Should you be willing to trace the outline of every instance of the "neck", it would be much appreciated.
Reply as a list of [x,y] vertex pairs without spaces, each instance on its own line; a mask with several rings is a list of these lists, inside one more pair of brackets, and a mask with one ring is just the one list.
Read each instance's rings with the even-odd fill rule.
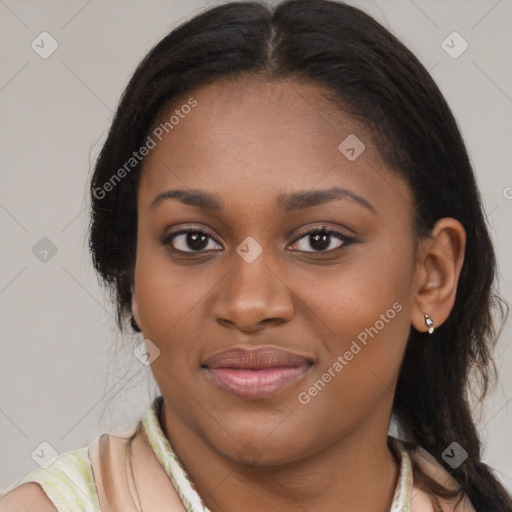
[[224,457],[205,443],[202,437],[182,423],[164,403],[160,420],[164,432],[168,439],[172,439],[172,447],[200,496],[211,512],[229,512],[233,511],[258,512],[277,509],[283,512],[302,510],[317,512],[331,509],[337,512],[350,512],[364,510],[368,512],[389,512],[397,483],[399,471],[398,462],[386,443],[389,421],[378,421],[376,415],[369,419],[355,431],[350,433],[315,454],[293,462],[274,466],[263,465],[248,466]]

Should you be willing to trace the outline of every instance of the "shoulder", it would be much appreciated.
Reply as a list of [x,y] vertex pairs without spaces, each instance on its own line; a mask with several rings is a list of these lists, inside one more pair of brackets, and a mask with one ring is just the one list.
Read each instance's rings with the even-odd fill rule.
[[15,511],[34,511],[55,512],[55,510],[81,510],[85,511],[100,510],[87,446],[60,454],[48,466],[38,468],[30,472],[9,487],[0,492],[0,512]]
[[27,482],[17,487],[0,500],[0,512],[56,512],[57,510],[42,488],[40,484],[33,482]]
[[[418,448],[409,452],[409,456],[413,462],[422,469],[424,473],[438,483],[451,490],[459,489],[456,481],[444,467],[428,452],[422,448]],[[431,496],[425,487],[413,476],[413,486],[411,496],[411,512],[434,512],[434,508]],[[450,500],[437,496],[443,512],[476,512],[467,496],[464,496],[461,502],[457,506],[458,498]]]

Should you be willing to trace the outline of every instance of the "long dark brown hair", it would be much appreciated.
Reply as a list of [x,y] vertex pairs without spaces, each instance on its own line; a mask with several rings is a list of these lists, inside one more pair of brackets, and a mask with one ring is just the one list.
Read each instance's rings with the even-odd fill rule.
[[[92,210],[89,240],[94,266],[116,300],[118,325],[122,332],[131,308],[131,290],[135,261],[137,221],[137,191],[142,163],[134,166],[110,187],[104,186],[145,142],[158,116],[177,99],[217,79],[245,75],[262,76],[269,81],[284,80],[320,85],[341,108],[362,122],[371,130],[384,161],[407,181],[415,197],[417,237],[426,236],[439,218],[452,217],[463,223],[467,236],[465,258],[459,281],[455,304],[447,321],[436,330],[432,339],[412,328],[398,381],[392,412],[398,420],[410,450],[422,446],[449,471],[461,487],[458,496],[434,483],[418,466],[414,468],[415,479],[423,481],[433,495],[457,498],[466,494],[478,512],[512,512],[512,500],[491,469],[481,459],[482,448],[469,403],[470,384],[476,382],[481,402],[496,379],[496,369],[491,355],[499,330],[493,322],[493,306],[504,315],[504,304],[492,288],[496,272],[495,256],[470,161],[455,119],[436,84],[417,58],[385,28],[359,9],[331,0],[288,0],[273,7],[257,2],[233,2],[206,10],[173,30],[148,53],[136,70],[121,99],[107,139],[96,162],[91,181]],[[469,455],[455,471],[443,461],[441,453],[455,440]]]

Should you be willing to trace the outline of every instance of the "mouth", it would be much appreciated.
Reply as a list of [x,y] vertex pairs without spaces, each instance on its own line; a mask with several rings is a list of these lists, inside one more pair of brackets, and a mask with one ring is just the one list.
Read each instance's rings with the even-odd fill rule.
[[292,385],[298,381],[309,371],[313,364],[311,359],[295,353],[273,347],[262,347],[249,350],[237,348],[221,352],[209,357],[202,365],[211,379],[223,389],[241,398],[248,399],[259,399],[264,398]]

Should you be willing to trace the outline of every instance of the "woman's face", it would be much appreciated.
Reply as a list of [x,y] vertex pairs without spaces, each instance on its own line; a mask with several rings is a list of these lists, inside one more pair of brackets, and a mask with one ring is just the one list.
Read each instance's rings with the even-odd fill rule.
[[[404,181],[385,167],[364,128],[326,102],[315,87],[291,83],[271,83],[248,78],[215,83],[193,92],[182,101],[193,108],[177,105],[160,120],[172,122],[149,133],[155,145],[146,158],[138,195],[138,234],[133,311],[145,337],[161,351],[151,367],[166,404],[166,420],[172,429],[190,432],[225,458],[265,464],[290,462],[312,455],[340,440],[374,432],[387,435],[394,389],[411,323],[415,271],[412,196]],[[331,234],[317,233],[323,228]]]

